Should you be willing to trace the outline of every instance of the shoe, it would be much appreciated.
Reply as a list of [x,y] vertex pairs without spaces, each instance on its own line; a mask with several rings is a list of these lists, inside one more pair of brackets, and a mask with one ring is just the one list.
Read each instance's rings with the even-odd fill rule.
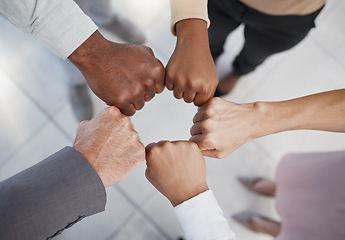
[[[258,182],[262,180],[266,180],[267,179],[263,179],[265,178],[256,177],[252,178],[244,177],[238,177],[238,181],[244,185],[247,189],[259,195],[271,197],[274,197],[275,195],[275,193],[273,195],[272,193],[258,192],[258,191],[254,189],[254,185]],[[269,180],[267,180],[267,181],[271,181]],[[273,191],[275,192],[275,190]]]
[[74,85],[70,84],[68,89],[69,99],[75,116],[79,122],[86,120],[90,120],[93,116],[93,111],[92,102],[90,97],[88,85],[85,83],[86,84],[82,84]]
[[103,28],[111,32],[120,37],[124,40],[130,43],[137,44],[141,44],[145,42],[145,36],[143,32],[137,27],[127,19],[121,16],[117,15],[115,15],[110,23],[100,26]]
[[[262,233],[268,234],[275,237],[279,235],[281,228],[281,224],[278,222],[273,220],[254,212],[246,211],[247,212],[242,212],[234,215],[231,217],[239,223],[252,231]],[[260,222],[261,219],[261,224]]]

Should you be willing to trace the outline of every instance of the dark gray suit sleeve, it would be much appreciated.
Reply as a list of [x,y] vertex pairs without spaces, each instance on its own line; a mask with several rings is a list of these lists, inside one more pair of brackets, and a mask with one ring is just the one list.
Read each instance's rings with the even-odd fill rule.
[[37,164],[0,183],[0,239],[13,240],[49,239],[61,233],[64,229],[68,228],[85,217],[104,211],[106,202],[106,195],[104,187],[101,180],[96,172],[87,160],[77,151],[73,148],[69,147],[65,148]]

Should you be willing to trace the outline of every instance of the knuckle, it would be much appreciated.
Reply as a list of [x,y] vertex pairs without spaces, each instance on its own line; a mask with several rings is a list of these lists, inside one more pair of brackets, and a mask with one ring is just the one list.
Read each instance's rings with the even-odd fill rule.
[[79,127],[81,127],[85,125],[88,121],[89,120],[85,120],[79,123]]
[[188,79],[187,82],[187,87],[191,88],[192,89],[198,89],[199,87],[199,83],[197,79],[192,79],[194,80]]
[[129,117],[125,116],[123,116],[122,120],[122,124],[126,127],[132,127],[131,120]]
[[115,116],[120,114],[120,112],[118,108],[114,106],[111,106],[109,107],[107,112],[111,115]]
[[144,83],[143,86],[144,84],[144,89],[147,90],[153,87],[151,86],[154,86],[155,82],[156,81],[152,78],[147,78]]
[[201,124],[201,128],[204,129],[211,129],[213,125],[213,123],[212,119],[208,118],[204,120]]

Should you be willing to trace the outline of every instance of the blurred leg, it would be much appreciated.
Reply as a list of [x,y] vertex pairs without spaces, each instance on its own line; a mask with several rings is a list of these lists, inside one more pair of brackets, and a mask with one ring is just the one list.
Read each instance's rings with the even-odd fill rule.
[[101,26],[104,25],[109,24],[112,20],[113,16],[111,10],[111,4],[110,0],[86,0],[89,2],[90,8],[90,16],[96,24]]
[[233,63],[234,73],[239,77],[255,70],[255,68],[264,62],[271,55],[290,49],[295,46],[303,40],[314,26],[314,21],[321,9],[311,14],[303,16],[295,16],[291,15],[287,16],[275,16],[264,14],[255,10],[248,8],[245,16],[243,20],[245,24],[245,29],[244,33],[245,37],[245,43],[242,50]]
[[215,62],[219,56],[223,53],[223,49],[227,36],[235,29],[241,24],[241,13],[243,10],[243,6],[236,0],[209,0],[208,7],[209,16],[211,23],[209,30],[209,41],[211,53]]
[[115,14],[112,10],[110,0],[87,0],[89,1],[91,17],[96,24],[120,37],[124,40],[136,44],[142,44],[145,40],[145,36],[143,32],[136,26],[130,21],[121,14],[120,13],[120,9],[114,9],[118,11]]

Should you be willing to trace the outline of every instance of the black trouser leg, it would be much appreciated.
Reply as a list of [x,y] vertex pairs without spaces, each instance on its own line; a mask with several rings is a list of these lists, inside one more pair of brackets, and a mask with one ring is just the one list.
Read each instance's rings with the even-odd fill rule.
[[314,21],[321,9],[311,14],[303,16],[275,16],[263,14],[252,9],[247,9],[242,21],[245,23],[245,43],[242,50],[233,63],[233,70],[236,75],[241,76],[246,74],[252,71],[271,55],[287,50],[293,47],[303,40],[314,26]]
[[235,29],[241,24],[241,15],[243,11],[243,5],[236,1],[230,0],[232,1],[226,0],[209,0],[208,7],[209,16],[211,23],[209,30],[209,41],[211,53],[214,61],[223,53],[223,49],[227,36]]

